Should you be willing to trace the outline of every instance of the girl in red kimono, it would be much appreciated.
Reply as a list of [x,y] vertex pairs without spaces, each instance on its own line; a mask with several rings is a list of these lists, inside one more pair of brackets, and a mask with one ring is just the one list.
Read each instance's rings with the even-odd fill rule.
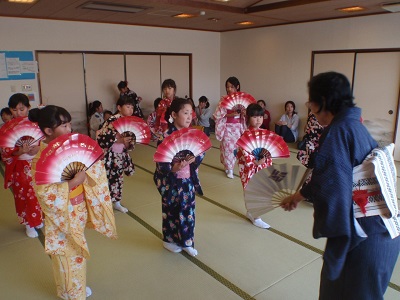
[[[39,150],[38,146],[31,146],[25,145],[22,147],[2,148],[2,158],[5,164],[5,171],[4,188],[12,188],[14,196],[17,215],[21,224],[25,225],[27,236],[33,238],[38,237],[37,229],[43,227],[42,212],[34,191],[32,184],[31,169],[31,163],[32,159]],[[10,97],[8,105],[14,118],[22,117],[27,118],[30,107],[29,100],[25,94],[17,93]]]
[[[254,174],[260,170],[272,165],[272,161],[271,157],[265,157],[258,160],[256,158],[254,155],[248,153],[240,147],[238,147],[237,156],[239,169],[240,179],[245,190],[248,183]],[[246,110],[246,116],[247,120],[248,128],[245,132],[248,130],[258,130],[263,123],[264,117],[264,110],[260,105],[256,104],[250,104]],[[265,229],[270,228],[270,225],[265,222],[258,216],[254,216],[247,212],[246,215],[253,224],[258,227]]]
[[172,79],[167,79],[163,81],[161,88],[163,96],[162,100],[159,103],[156,109],[156,118],[153,127],[150,127],[152,132],[162,138],[163,133],[168,130],[168,124],[165,118],[166,111],[170,106],[172,102],[175,98],[176,88],[176,82]]

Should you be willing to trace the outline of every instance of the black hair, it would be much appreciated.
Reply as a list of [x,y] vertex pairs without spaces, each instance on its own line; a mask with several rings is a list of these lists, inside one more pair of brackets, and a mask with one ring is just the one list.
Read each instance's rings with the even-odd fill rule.
[[54,129],[63,124],[71,122],[71,116],[69,112],[65,109],[61,107],[53,105],[48,105],[43,108],[35,108],[30,110],[28,116],[29,120],[33,122],[37,122],[39,126],[43,133],[45,133],[44,129],[47,128]]
[[104,110],[103,112],[103,116],[106,114],[113,115],[113,113],[109,110]]
[[263,106],[266,106],[266,102],[263,100],[261,99],[257,101],[257,103],[261,102],[265,105]]
[[1,109],[0,116],[2,116],[4,114],[12,115],[12,113],[9,107],[3,107],[5,108]]
[[17,94],[13,94],[9,99],[8,106],[10,108],[16,108],[19,103],[20,103],[29,108],[30,108],[29,98],[24,94],[20,93],[15,93]]
[[129,95],[121,95],[117,101],[116,105],[122,107],[124,105],[130,105],[134,106],[134,102],[133,98],[128,96]]
[[99,100],[96,100],[90,103],[89,104],[89,117],[93,115],[96,111],[98,107],[99,108],[102,104]]
[[126,88],[127,86],[127,81],[120,81],[117,86],[120,91],[122,88]]
[[186,98],[190,101],[193,111],[194,109],[195,111],[195,105],[193,99],[189,97]]
[[168,122],[170,116],[174,111],[176,114],[187,104],[192,105],[191,101],[187,98],[175,98],[172,102],[165,115],[165,120]]
[[290,101],[286,101],[284,107],[285,111],[286,111],[286,107],[289,103],[290,104],[293,106],[293,115],[298,113],[295,111],[296,107],[295,103],[293,102],[295,101],[288,100]]
[[154,109],[156,110],[158,106],[162,99],[163,98],[159,97],[155,99],[153,105],[154,103]]
[[226,80],[225,85],[226,88],[228,82],[232,84],[237,90],[238,91],[240,91],[240,84],[239,80],[235,77],[231,76],[233,77],[230,77]]
[[344,75],[336,72],[324,72],[326,73],[321,73],[313,77],[308,84],[309,92],[309,101],[314,103],[319,106],[318,112],[323,110],[328,111],[335,115],[344,109],[344,108],[353,107],[355,106],[349,81]]
[[174,89],[176,92],[176,84],[174,80],[172,79],[167,79],[165,80],[164,80],[162,84],[161,89],[162,90],[167,87],[175,88]]
[[199,103],[206,103],[205,109],[206,107],[207,109],[210,105],[207,97],[205,96],[201,96],[199,99]]
[[264,110],[260,105],[255,103],[252,103],[247,107],[246,112],[246,117],[248,118],[256,116],[264,116]]

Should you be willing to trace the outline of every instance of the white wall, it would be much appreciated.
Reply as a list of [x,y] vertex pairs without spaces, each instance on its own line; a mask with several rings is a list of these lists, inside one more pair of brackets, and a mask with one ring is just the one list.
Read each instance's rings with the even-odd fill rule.
[[[307,83],[310,78],[312,51],[321,50],[400,48],[400,13],[375,16],[352,18],[263,28],[221,33],[221,94],[225,93],[223,85],[228,76],[237,76],[241,83],[241,90],[248,92],[258,99],[266,99],[268,107],[271,113],[272,120],[277,120],[284,112],[284,102],[288,100],[294,100],[304,126],[307,112],[304,104],[307,100]],[[370,104],[376,106],[376,102]]]
[[[57,21],[29,19],[0,17],[1,50],[10,51],[58,50],[71,51],[111,51],[185,53],[193,53],[193,96],[196,103],[200,96],[205,95],[212,101],[217,103],[220,97],[220,34],[200,31],[133,26],[79,22]],[[0,103],[2,107],[7,105],[9,96],[15,92],[20,92],[21,85],[25,83],[32,84],[33,92],[38,93],[38,86],[36,81],[0,81]],[[120,78],[116,78],[114,82],[119,83]],[[179,82],[177,95],[179,96]]]

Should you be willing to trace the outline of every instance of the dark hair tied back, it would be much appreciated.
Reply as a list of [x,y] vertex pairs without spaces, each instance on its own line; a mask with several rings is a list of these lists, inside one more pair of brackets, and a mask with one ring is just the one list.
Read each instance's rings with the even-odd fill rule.
[[44,128],[49,128],[54,129],[59,126],[66,123],[71,122],[71,116],[68,111],[61,107],[53,105],[48,105],[41,109],[37,108],[31,109],[29,112],[28,117],[30,121],[38,123],[38,125],[44,134]]

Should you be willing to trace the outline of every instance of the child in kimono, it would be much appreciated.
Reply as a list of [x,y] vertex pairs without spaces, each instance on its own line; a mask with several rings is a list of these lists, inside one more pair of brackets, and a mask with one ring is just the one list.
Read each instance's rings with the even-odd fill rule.
[[[21,224],[25,225],[26,235],[31,238],[35,238],[39,236],[36,230],[43,226],[42,213],[40,206],[36,197],[32,186],[31,167],[31,163],[32,159],[39,150],[38,145],[34,146],[23,145],[22,147],[2,148],[2,158],[5,164],[5,169],[4,188],[12,188],[14,196],[16,212]],[[14,118],[27,117],[30,108],[29,99],[25,94],[17,93],[10,97],[8,105]]]
[[172,79],[167,79],[163,81],[161,88],[162,94],[162,100],[160,101],[155,109],[155,119],[154,123],[150,127],[151,131],[155,134],[160,137],[168,130],[168,123],[165,117],[166,113],[172,102],[175,98],[176,90],[176,82]]
[[[90,256],[84,233],[85,227],[90,227],[110,238],[116,239],[115,222],[107,182],[104,164],[101,160],[94,164],[86,171],[78,172],[71,180],[52,184],[34,185],[35,192],[45,215],[45,252],[51,256],[58,297],[65,299],[85,299],[93,293],[90,288],[86,286],[86,260]],[[46,139],[40,143],[40,149],[32,162],[32,175],[35,179],[36,165],[42,152],[47,147],[49,142],[60,136],[71,132],[71,115],[63,108],[51,104],[41,109],[35,109],[30,112],[29,116],[31,120],[37,122]]]
[[127,208],[121,205],[124,176],[124,172],[128,176],[134,175],[134,165],[128,151],[133,150],[134,146],[132,137],[123,137],[116,131],[112,123],[119,118],[125,116],[132,116],[134,105],[132,98],[127,96],[121,96],[117,102],[117,113],[109,118],[104,124],[97,136],[97,140],[101,148],[103,148],[105,153],[105,165],[109,186],[110,193],[114,209],[124,213],[128,212]]
[[[221,142],[220,145],[220,162],[224,165],[226,176],[231,179],[234,179],[233,170],[236,160],[234,152],[237,141],[246,128],[245,116],[243,111],[239,111],[229,110],[223,107],[219,103],[213,115],[215,122],[215,131],[216,139]],[[229,95],[240,91],[240,81],[235,77],[229,77],[226,81],[225,85],[227,94]],[[222,96],[220,103],[223,99]]]
[[[264,157],[258,160],[256,159],[254,155],[248,153],[240,147],[238,147],[237,155],[239,170],[240,177],[244,190],[254,174],[260,170],[272,165],[272,161],[271,157]],[[258,104],[250,104],[246,110],[246,115],[248,127],[247,131],[258,130],[263,123],[264,119],[264,109]],[[246,215],[252,223],[256,226],[267,230],[271,226],[265,222],[258,216],[256,217],[247,211]]]
[[[154,175],[154,181],[162,197],[162,222],[163,244],[164,248],[175,253],[180,252],[183,250],[192,256],[196,256],[198,253],[194,246],[195,210],[195,193],[203,194],[202,193],[198,177],[198,168],[204,157],[204,153],[196,157],[190,157],[191,153],[188,149],[179,154],[183,157],[189,156],[187,160],[175,160],[170,163],[157,163]],[[164,135],[165,137],[180,129],[187,128],[191,125],[192,117],[192,107],[189,99],[176,98],[172,103],[169,109],[170,116],[169,119],[170,124],[169,129]]]

